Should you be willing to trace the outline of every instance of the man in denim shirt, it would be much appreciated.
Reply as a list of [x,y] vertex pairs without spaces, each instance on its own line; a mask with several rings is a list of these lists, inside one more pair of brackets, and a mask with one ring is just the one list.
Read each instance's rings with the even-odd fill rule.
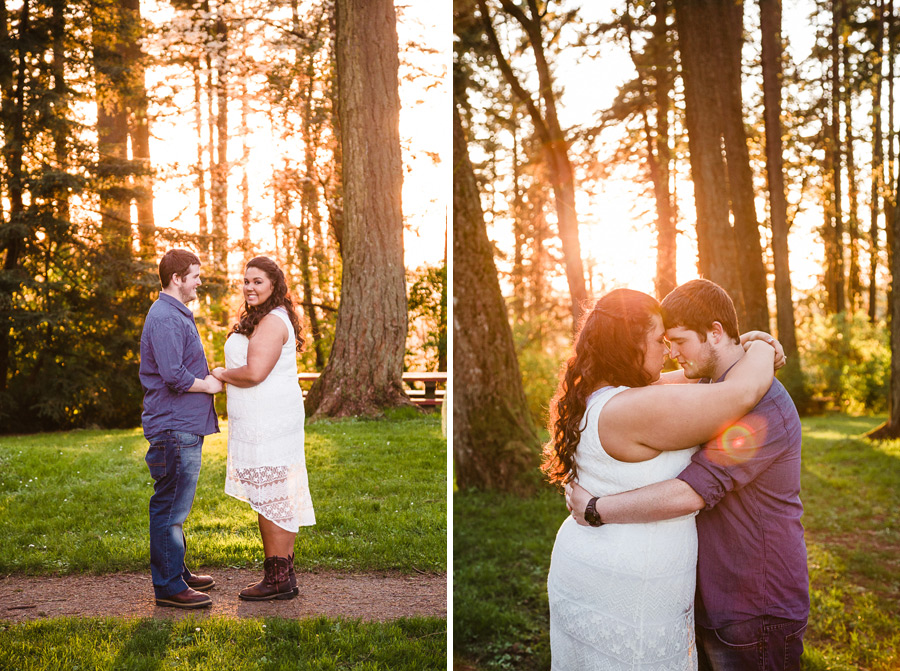
[[210,374],[202,344],[193,316],[186,304],[197,298],[196,289],[201,285],[199,259],[191,252],[177,249],[166,252],[159,264],[159,274],[162,290],[147,314],[141,338],[140,379],[145,392],[142,422],[145,436],[150,443],[146,459],[154,484],[154,491],[149,504],[151,571],[157,605],[184,608],[201,608],[211,605],[211,598],[204,592],[216,585],[212,577],[193,575],[185,564],[186,542],[183,531],[183,524],[192,506],[201,464],[201,454],[204,437],[219,430],[212,396],[222,390],[223,384]]
[[[807,558],[801,517],[803,510],[799,497],[801,464],[801,428],[796,408],[780,381],[775,380],[767,393],[750,413],[703,446],[679,477],[629,492],[596,499],[594,523],[639,523],[668,519],[699,511],[697,526],[699,547],[695,609],[700,671],[799,670],[809,609]],[[732,301],[721,287],[707,280],[695,280],[678,287],[663,300],[662,311],[673,358],[680,362],[686,378],[720,382],[744,353],[738,337],[737,319]],[[581,487],[568,484],[567,501],[578,524],[586,524],[583,513],[592,496]]]

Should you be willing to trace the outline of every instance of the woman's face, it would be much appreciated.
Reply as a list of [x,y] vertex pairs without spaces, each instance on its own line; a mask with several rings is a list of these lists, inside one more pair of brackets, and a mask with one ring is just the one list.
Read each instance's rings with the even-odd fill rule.
[[253,307],[259,306],[263,303],[272,295],[273,289],[273,284],[265,272],[258,268],[254,267],[248,267],[245,272],[243,288],[243,292],[245,300],[248,306]]
[[658,314],[651,317],[651,326],[646,335],[644,346],[644,368],[651,378],[651,382],[655,382],[659,379],[669,348],[668,343],[665,338],[665,330],[663,326],[662,319]]

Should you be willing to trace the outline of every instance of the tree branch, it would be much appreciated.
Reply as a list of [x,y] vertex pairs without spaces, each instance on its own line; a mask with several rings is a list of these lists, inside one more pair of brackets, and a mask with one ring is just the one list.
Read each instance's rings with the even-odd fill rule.
[[524,104],[530,115],[536,131],[544,143],[549,144],[551,140],[550,133],[542,116],[534,101],[518,80],[509,63],[504,56],[490,17],[485,0],[476,0],[478,5],[487,38],[502,74],[513,91],[514,95]]
[[307,301],[303,301],[296,304],[306,307],[313,308],[317,308],[331,312],[335,313],[337,312],[337,308],[329,305],[318,303],[311,302]]
[[511,0],[500,0],[504,10],[519,21],[528,36],[534,57],[539,79],[539,93],[544,103],[548,135],[552,143],[563,141],[564,137],[557,117],[556,104],[553,92],[549,66],[544,53],[543,38],[541,27],[541,15],[537,7],[536,0],[527,0],[533,16],[530,20]]

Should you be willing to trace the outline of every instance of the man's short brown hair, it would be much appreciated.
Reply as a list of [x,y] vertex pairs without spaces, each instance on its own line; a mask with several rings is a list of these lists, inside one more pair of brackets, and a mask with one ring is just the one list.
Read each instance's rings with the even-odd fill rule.
[[737,344],[740,342],[737,316],[733,301],[725,290],[714,282],[704,279],[696,279],[682,284],[668,294],[661,303],[661,310],[665,329],[681,327],[697,332],[702,343],[706,341],[706,332],[713,328],[713,322],[719,322],[728,336]]
[[158,271],[161,284],[163,289],[167,288],[171,281],[172,275],[177,275],[183,277],[187,275],[191,265],[200,265],[200,260],[195,254],[189,251],[180,249],[173,249],[166,252],[160,262]]

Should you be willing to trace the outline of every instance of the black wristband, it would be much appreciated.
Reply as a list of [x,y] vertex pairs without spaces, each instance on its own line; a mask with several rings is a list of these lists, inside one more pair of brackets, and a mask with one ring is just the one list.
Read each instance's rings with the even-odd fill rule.
[[603,525],[604,523],[596,510],[596,502],[599,497],[594,497],[589,500],[585,510],[584,519],[591,527],[598,527]]

